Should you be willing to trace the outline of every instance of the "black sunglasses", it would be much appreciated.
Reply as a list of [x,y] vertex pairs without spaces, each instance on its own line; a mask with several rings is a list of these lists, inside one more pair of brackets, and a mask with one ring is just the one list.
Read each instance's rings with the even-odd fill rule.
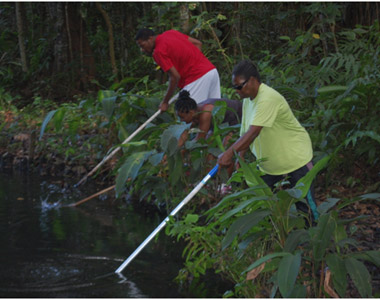
[[246,80],[240,85],[233,85],[232,88],[237,90],[241,90],[244,86],[249,80],[248,78],[247,80]]

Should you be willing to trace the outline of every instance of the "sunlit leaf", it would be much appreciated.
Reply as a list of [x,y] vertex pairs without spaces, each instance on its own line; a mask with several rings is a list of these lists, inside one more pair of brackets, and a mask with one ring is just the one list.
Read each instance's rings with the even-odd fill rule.
[[327,93],[338,92],[342,92],[346,91],[347,87],[348,86],[345,86],[331,85],[332,86],[328,86],[322,87],[317,90],[319,94],[320,93]]
[[185,220],[183,221],[187,224],[196,223],[198,221],[199,217],[197,214],[187,214]]

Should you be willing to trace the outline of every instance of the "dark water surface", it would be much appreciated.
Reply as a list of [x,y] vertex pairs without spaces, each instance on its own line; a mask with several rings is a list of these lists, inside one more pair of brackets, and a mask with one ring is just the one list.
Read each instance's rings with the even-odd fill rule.
[[[148,217],[135,212],[121,200],[112,206],[107,199],[93,199],[75,208],[63,207],[63,205],[76,202],[102,189],[95,187],[91,187],[86,184],[76,189],[62,187],[62,182],[50,180],[44,181],[37,176],[0,173],[0,297],[15,297],[19,298],[32,297],[57,297],[61,298],[82,297],[133,298],[159,297],[163,298],[200,296],[192,293],[180,291],[177,285],[173,280],[182,266],[181,248],[161,231],[157,242],[153,241],[126,267],[121,276],[113,273],[120,265],[160,223],[164,217],[160,216]],[[202,297],[221,297],[213,292],[207,291]]]

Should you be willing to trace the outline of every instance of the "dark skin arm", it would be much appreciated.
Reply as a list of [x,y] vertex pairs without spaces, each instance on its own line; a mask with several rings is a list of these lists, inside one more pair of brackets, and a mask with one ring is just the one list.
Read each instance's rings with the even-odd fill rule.
[[262,128],[261,126],[257,126],[251,125],[246,133],[242,136],[230,147],[223,153],[219,155],[218,160],[218,164],[222,167],[228,167],[233,163],[232,160],[234,153],[234,151],[238,152],[240,156],[244,155],[245,151],[247,151],[255,139],[259,134]]
[[201,138],[205,138],[207,134],[210,129],[212,117],[211,111],[212,112],[214,106],[211,104],[205,104],[201,109],[201,111],[199,117],[199,126],[198,126],[201,131],[202,132],[199,132],[195,138],[197,140]]
[[[208,104],[204,106],[203,105],[201,113],[200,111],[199,113],[198,126],[201,131],[196,135],[195,140],[197,140],[201,138],[206,138],[206,136],[210,128],[212,116],[211,113],[213,106],[212,104]],[[178,143],[178,147],[184,146],[183,145],[188,138],[188,133],[186,130],[181,136]]]
[[188,40],[201,51],[203,50],[201,50],[202,44],[202,42],[194,38],[190,37],[189,36]]
[[176,89],[181,76],[180,75],[174,66],[168,70],[169,80],[169,85],[166,93],[163,100],[160,105],[159,107],[162,112],[166,111],[167,110],[169,105],[168,103],[173,94]]

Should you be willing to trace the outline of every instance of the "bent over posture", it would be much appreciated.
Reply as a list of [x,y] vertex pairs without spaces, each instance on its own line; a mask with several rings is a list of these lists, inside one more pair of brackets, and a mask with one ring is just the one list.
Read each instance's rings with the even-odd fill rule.
[[[292,187],[309,171],[313,154],[311,140],[305,128],[298,122],[284,97],[274,89],[261,82],[259,74],[254,64],[248,60],[243,60],[234,67],[232,75],[233,87],[243,99],[243,112],[240,137],[232,146],[219,156],[218,160],[219,166],[226,167],[231,165],[234,151],[238,152],[241,158],[249,148],[258,160],[258,166],[265,174],[262,179],[273,189],[275,184],[287,176]],[[307,197],[308,206],[301,202],[296,203],[296,208],[307,213],[311,209],[313,219],[318,219],[312,188]]]
[[188,90],[197,103],[208,98],[220,98],[220,82],[219,75],[215,67],[204,55],[201,51],[202,43],[198,40],[175,30],[170,30],[156,36],[153,31],[149,29],[140,29],[136,35],[135,39],[140,48],[145,54],[152,55],[156,63],[160,66],[163,71],[168,73],[169,77],[169,85],[166,93],[160,105],[161,111],[166,111],[168,107],[168,103],[174,92],[177,87]]
[[[196,135],[195,139],[206,138],[209,132],[213,132],[212,112],[216,101],[222,101],[227,104],[227,108],[222,124],[227,122],[229,126],[239,124],[242,116],[242,103],[239,101],[226,99],[212,98],[208,99],[197,104],[194,99],[191,98],[189,92],[185,90],[181,90],[179,97],[175,104],[175,110],[180,120],[188,124],[191,123],[193,127],[198,126],[200,132]],[[183,135],[180,140],[179,146],[182,146],[187,137]]]

